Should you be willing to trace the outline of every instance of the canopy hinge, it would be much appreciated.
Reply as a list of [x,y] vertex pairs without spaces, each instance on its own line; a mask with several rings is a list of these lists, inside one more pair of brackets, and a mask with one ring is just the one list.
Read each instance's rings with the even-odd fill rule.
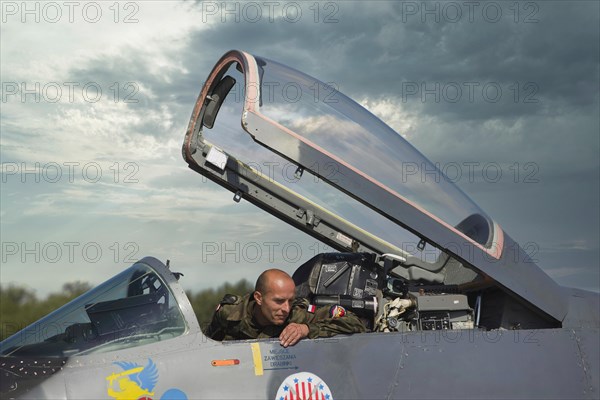
[[321,220],[318,216],[315,215],[314,211],[310,210],[306,210],[301,208],[299,208],[296,213],[297,218],[302,218],[306,217],[305,224],[314,227],[318,226]]
[[242,198],[242,191],[238,190],[234,195],[233,200],[237,203],[239,203]]

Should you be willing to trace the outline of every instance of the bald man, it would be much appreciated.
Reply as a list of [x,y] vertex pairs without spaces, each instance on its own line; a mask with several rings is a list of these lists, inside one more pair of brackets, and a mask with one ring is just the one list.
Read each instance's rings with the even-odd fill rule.
[[331,337],[337,334],[365,332],[365,327],[357,316],[339,306],[315,308],[309,304],[306,299],[295,299],[295,285],[292,279],[286,272],[276,269],[269,269],[261,274],[257,280],[254,292],[244,296],[226,295],[218,306],[206,334],[216,340],[267,338],[277,337],[283,347],[293,346],[303,338]]

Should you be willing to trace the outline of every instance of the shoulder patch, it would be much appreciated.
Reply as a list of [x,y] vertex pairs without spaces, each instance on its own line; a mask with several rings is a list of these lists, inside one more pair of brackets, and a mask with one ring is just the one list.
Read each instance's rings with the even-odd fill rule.
[[231,294],[226,294],[221,301],[219,305],[231,305],[239,303],[241,300],[240,296],[235,295]]
[[342,317],[346,315],[346,311],[345,308],[339,305],[332,305],[329,311],[330,318],[338,318]]

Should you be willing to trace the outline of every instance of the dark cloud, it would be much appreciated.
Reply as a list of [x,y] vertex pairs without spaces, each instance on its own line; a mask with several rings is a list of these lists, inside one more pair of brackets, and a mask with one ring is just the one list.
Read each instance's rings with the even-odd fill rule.
[[[476,199],[492,215],[497,215],[510,234],[523,242],[534,241],[540,244],[541,262],[546,269],[560,268],[559,258],[552,258],[546,249],[569,238],[590,244],[598,241],[599,212],[589,210],[598,206],[597,185],[589,183],[599,181],[598,108],[599,67],[598,44],[600,39],[597,2],[490,2],[501,9],[502,18],[495,22],[476,11],[471,23],[463,6],[463,18],[454,23],[445,18],[444,10],[451,2],[339,2],[338,23],[327,25],[304,20],[291,24],[281,20],[273,23],[218,23],[191,38],[192,48],[203,49],[198,53],[189,53],[185,65],[198,64],[205,54],[215,55],[214,60],[225,50],[237,48],[287,64],[327,82],[335,82],[341,91],[356,99],[390,99],[417,117],[416,127],[410,134],[416,147],[439,163],[478,163],[477,174],[488,163],[497,163],[505,175],[501,182],[486,182],[484,178],[472,183],[464,179],[456,183]],[[578,259],[587,271],[595,270],[600,260],[598,246],[592,247]],[[440,19],[436,22],[433,14],[409,14],[413,5],[440,9]],[[537,184],[524,185],[523,179],[532,171],[525,167],[536,167]],[[515,168],[520,174],[516,183],[511,175]],[[463,91],[457,102],[457,87]],[[495,15],[490,7],[487,17]]]
[[[490,8],[484,2],[473,10],[471,18],[467,7],[458,2],[372,2],[368,4],[357,2],[338,2],[335,24],[315,23],[307,7],[303,8],[305,16],[294,24],[281,19],[269,23],[265,18],[257,22],[222,23],[220,18],[209,30],[199,32],[191,40],[192,48],[202,49],[185,63],[196,65],[204,55],[219,54],[231,48],[238,48],[291,65],[325,81],[334,81],[347,95],[404,97],[405,105],[430,115],[444,114],[446,119],[472,119],[507,118],[552,112],[566,112],[583,107],[598,107],[598,2],[570,2],[519,3],[493,2]],[[459,5],[463,16],[457,19],[448,4]],[[422,14],[423,10],[437,10],[437,12]],[[502,14],[496,22],[496,9]]]
[[[105,90],[118,82],[125,96],[124,85],[131,82],[138,86],[134,102],[125,104],[128,115],[143,118],[139,125],[129,126],[124,141],[132,142],[145,134],[159,141],[181,140],[202,84],[216,61],[229,49],[239,49],[284,63],[327,82],[333,82],[340,90],[356,100],[391,101],[402,112],[410,113],[416,122],[408,133],[413,144],[433,161],[442,163],[479,163],[479,175],[485,163],[497,163],[506,175],[500,182],[458,180],[457,185],[470,194],[491,215],[497,219],[518,242],[539,242],[541,267],[555,271],[571,262],[584,270],[573,275],[556,273],[565,283],[589,287],[589,279],[596,278],[600,260],[598,243],[598,192],[600,148],[598,134],[599,41],[599,2],[482,2],[470,22],[464,2],[410,2],[378,1],[370,2],[301,2],[302,18],[293,23],[280,16],[271,22],[266,16],[254,23],[243,17],[237,22],[220,14],[200,20],[184,41],[162,51],[161,56],[173,62],[158,71],[151,48],[123,47],[118,55],[98,49],[95,56],[69,70],[67,81],[98,83]],[[200,186],[202,177],[186,169],[177,151],[171,150],[157,166],[148,161],[144,168],[174,168],[173,172],[149,177],[145,185],[173,191]],[[31,130],[18,116],[2,111],[3,157],[11,157],[16,147],[44,143],[43,123]],[[523,184],[526,163],[537,165],[539,183]],[[488,3],[501,8],[502,16],[496,23],[480,12]],[[63,105],[27,104],[28,109],[39,109],[38,117],[54,112]],[[510,167],[517,162],[521,173],[518,183],[513,182]],[[459,21],[451,22],[453,5],[460,6],[463,14]],[[27,196],[43,194],[48,185],[40,185]],[[16,209],[17,203],[7,207],[3,189],[3,212]],[[193,213],[194,206],[181,206],[182,213]],[[421,7],[437,10],[432,14],[421,15]],[[215,185],[203,185],[203,193],[215,190]],[[178,223],[166,223],[170,231],[178,229]],[[197,245],[191,244],[188,253],[197,252]],[[160,125],[163,117],[171,124],[166,127]],[[456,102],[456,87],[463,91]],[[316,3],[320,7],[317,19],[314,13]],[[143,231],[142,223],[136,220],[138,230]],[[19,135],[30,140],[19,143]],[[287,228],[278,227],[283,237]],[[229,213],[230,202],[222,207]],[[207,2],[221,7],[223,2]]]

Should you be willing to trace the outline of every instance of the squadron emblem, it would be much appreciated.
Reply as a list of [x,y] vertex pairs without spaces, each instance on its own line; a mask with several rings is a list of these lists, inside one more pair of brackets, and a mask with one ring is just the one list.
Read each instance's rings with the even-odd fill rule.
[[275,400],[333,400],[330,390],[325,382],[316,375],[308,372],[300,372],[287,377],[280,386],[275,398]]
[[[155,363],[150,358],[145,367],[132,362],[115,362],[114,364],[122,368],[124,372],[114,373],[106,377],[108,384],[107,395],[117,400],[152,400],[155,394],[154,389],[158,380],[158,370]],[[166,391],[160,398],[162,400],[187,400],[187,395],[179,389],[173,388]]]
[[[145,367],[129,362],[116,362],[115,364],[122,368],[124,372],[118,373],[114,373],[107,377],[108,385],[107,394],[117,400],[123,400],[147,398],[155,395],[153,390],[158,378],[158,372],[155,364],[149,358],[148,363]],[[118,388],[113,387],[116,381]]]

